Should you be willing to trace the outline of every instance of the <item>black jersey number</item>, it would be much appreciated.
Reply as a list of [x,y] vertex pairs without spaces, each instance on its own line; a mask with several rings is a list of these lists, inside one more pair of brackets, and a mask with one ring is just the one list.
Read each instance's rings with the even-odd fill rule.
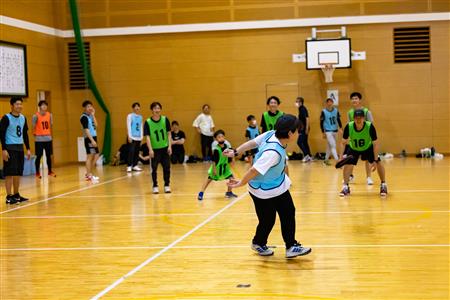
[[336,123],[336,118],[337,117],[333,116],[329,118],[329,121],[331,125],[335,125]]
[[[160,140],[164,141],[165,140],[164,129],[160,129],[159,131],[157,130],[154,131],[154,133],[156,137],[157,142],[161,141]],[[161,138],[160,139],[159,133],[161,134]]]
[[18,125],[16,128],[16,133],[18,137],[21,137],[22,135],[22,130],[21,126]]
[[136,127],[135,130],[138,131],[140,130],[140,123],[136,123]]
[[42,124],[42,128],[45,129],[49,129],[49,122],[47,121],[42,121],[41,124]]
[[273,130],[274,129],[274,125],[270,123],[268,125],[268,130]]
[[365,140],[363,139],[354,139],[353,142],[355,147],[364,147],[365,143]]

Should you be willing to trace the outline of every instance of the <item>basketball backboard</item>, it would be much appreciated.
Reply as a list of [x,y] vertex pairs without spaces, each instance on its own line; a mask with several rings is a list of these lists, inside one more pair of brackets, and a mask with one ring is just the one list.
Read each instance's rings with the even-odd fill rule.
[[326,65],[331,65],[335,68],[351,68],[351,40],[348,38],[341,38],[337,39],[327,39],[307,40],[305,41],[306,57],[306,70],[322,69]]

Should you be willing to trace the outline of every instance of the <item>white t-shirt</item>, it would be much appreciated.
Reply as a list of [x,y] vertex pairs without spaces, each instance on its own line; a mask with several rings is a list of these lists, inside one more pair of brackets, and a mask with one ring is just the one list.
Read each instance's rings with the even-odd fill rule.
[[[274,151],[265,151],[258,160],[256,160],[253,166],[258,172],[262,175],[266,174],[269,169],[274,166],[278,164],[280,160],[280,155]],[[272,198],[280,195],[284,193],[289,189],[291,185],[291,181],[289,177],[285,173],[285,179],[282,184],[278,187],[274,189],[268,190],[255,189],[248,185],[248,191],[252,194],[259,198],[264,199]],[[267,137],[267,135],[273,133],[270,131],[257,136],[254,140],[259,147],[262,143]],[[269,140],[271,142],[275,142],[281,144],[274,134]],[[286,156],[281,158],[286,160]]]
[[199,114],[193,123],[193,127],[200,128],[201,134],[205,135],[206,136],[213,136],[213,133],[212,128],[215,127],[213,120],[211,115],[207,115],[203,113]]

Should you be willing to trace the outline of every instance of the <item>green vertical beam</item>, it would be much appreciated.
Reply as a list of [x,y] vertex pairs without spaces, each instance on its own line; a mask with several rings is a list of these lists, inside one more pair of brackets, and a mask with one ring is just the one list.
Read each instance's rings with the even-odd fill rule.
[[85,77],[87,79],[88,85],[92,92],[97,102],[102,109],[106,115],[104,136],[102,153],[107,164],[110,160],[111,156],[112,140],[112,135],[111,120],[110,113],[96,85],[95,81],[90,68],[87,63],[83,39],[81,33],[80,25],[78,15],[78,10],[76,0],[69,0],[71,14],[73,27],[77,48],[78,55],[82,66]]

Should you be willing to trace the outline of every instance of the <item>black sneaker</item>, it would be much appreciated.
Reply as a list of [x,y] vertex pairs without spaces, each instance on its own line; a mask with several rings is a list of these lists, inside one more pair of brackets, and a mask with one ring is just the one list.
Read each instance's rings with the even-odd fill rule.
[[6,204],[16,204],[18,202],[16,198],[12,195],[7,195],[6,198]]
[[335,168],[338,169],[342,167],[347,164],[351,164],[349,163],[353,161],[353,156],[351,155],[349,155],[345,157],[340,160],[335,164]]
[[16,202],[24,202],[30,200],[27,198],[23,197],[18,193],[13,196],[16,200]]

